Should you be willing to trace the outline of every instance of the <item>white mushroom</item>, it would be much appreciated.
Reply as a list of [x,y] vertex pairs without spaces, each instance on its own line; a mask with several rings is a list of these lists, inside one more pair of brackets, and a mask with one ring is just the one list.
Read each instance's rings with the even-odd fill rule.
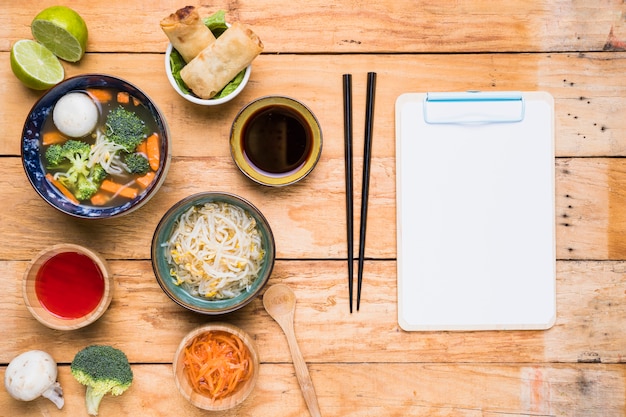
[[13,398],[23,401],[30,401],[42,396],[49,399],[60,409],[64,406],[63,390],[57,380],[57,365],[53,358],[48,353],[38,350],[32,350],[20,354],[11,361],[6,369],[5,376],[5,386],[7,391]]

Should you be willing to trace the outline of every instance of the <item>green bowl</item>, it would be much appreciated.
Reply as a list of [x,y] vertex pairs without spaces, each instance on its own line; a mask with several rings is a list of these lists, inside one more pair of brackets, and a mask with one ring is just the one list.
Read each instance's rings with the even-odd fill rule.
[[[189,196],[178,202],[168,210],[158,224],[152,239],[151,252],[152,265],[157,281],[168,297],[181,306],[195,312],[208,315],[218,315],[232,312],[243,307],[253,300],[260,292],[267,282],[273,269],[275,258],[275,243],[272,231],[266,219],[258,209],[249,202],[240,197],[233,194],[216,192],[204,192]],[[198,206],[212,202],[225,202],[242,208],[254,218],[262,236],[262,244],[265,251],[265,258],[258,277],[254,281],[249,289],[233,298],[220,300],[212,300],[192,294],[181,286],[175,284],[174,280],[170,274],[170,267],[165,252],[164,243],[168,241],[175,225],[181,215],[193,206]]]

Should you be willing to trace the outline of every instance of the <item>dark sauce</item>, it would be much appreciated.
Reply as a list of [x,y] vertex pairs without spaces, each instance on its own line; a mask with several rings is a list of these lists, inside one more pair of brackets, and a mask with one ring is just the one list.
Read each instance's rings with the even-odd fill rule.
[[36,278],[35,287],[36,294],[43,307],[52,314],[62,319],[74,319],[82,317],[92,312],[98,305],[104,294],[104,277],[98,265],[86,255],[75,252],[64,252],[56,255],[45,262],[39,270]]
[[277,106],[268,109],[264,108],[252,115],[247,123],[242,128],[242,146],[244,154],[258,170],[271,174],[288,174],[300,168],[310,156],[312,148],[312,131],[302,117],[287,107]]

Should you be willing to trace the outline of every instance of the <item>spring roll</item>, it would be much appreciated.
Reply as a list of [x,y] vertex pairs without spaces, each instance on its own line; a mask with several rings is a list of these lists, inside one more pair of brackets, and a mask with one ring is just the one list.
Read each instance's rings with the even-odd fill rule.
[[194,6],[186,6],[160,21],[160,26],[169,39],[172,45],[181,55],[186,62],[190,62],[194,58],[204,49],[216,40],[210,29],[205,25]]
[[180,71],[180,75],[187,86],[199,97],[205,99],[212,98],[240,72],[250,64],[263,50],[263,44],[257,35],[250,28],[236,21],[213,43],[204,49]]

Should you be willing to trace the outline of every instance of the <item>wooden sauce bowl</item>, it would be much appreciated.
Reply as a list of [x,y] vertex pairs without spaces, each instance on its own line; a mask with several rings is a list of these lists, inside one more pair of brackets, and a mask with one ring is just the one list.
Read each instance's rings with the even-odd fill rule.
[[[258,378],[260,362],[258,352],[253,340],[248,334],[241,329],[233,325],[226,323],[215,322],[197,328],[186,335],[182,340],[175,354],[173,362],[173,369],[176,385],[183,397],[196,407],[204,410],[213,411],[227,410],[235,407],[242,403],[252,392],[256,384]],[[213,399],[208,396],[196,391],[191,384],[185,370],[184,357],[184,349],[196,338],[207,332],[223,332],[230,333],[238,337],[248,349],[252,363],[252,376],[247,380],[230,395],[223,398]]]
[[[86,326],[94,322],[102,316],[108,308],[112,299],[113,287],[113,276],[104,258],[96,252],[82,246],[73,244],[57,244],[41,251],[31,262],[24,273],[22,287],[24,300],[27,308],[34,317],[41,323],[50,328],[60,330],[75,330]],[[38,293],[38,276],[42,270],[51,259],[63,254],[84,255],[94,263],[90,266],[99,270],[102,280],[101,287],[98,291],[98,297],[94,297],[90,304],[94,306],[79,316],[65,316],[46,306],[40,297],[43,293]],[[76,298],[86,296],[85,288],[81,288],[80,278],[77,278],[77,284],[72,287],[71,296],[67,297],[66,307],[74,310],[81,301]],[[59,287],[59,291],[65,290]]]

